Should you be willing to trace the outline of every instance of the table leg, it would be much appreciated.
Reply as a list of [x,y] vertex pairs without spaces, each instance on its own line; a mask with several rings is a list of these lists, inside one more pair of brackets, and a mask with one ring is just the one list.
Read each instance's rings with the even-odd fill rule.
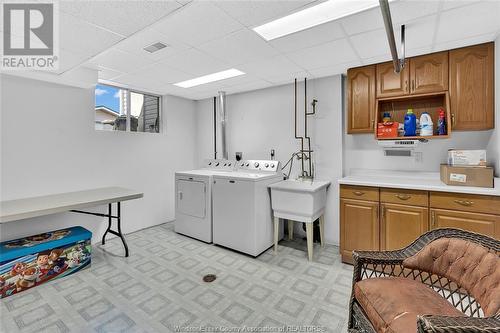
[[321,247],[324,247],[324,215],[321,215],[319,219],[320,235],[320,239]]
[[313,235],[313,223],[306,223],[306,229],[307,241],[308,257],[309,261],[312,261],[313,255],[313,240],[314,242]]
[[277,253],[278,244],[279,232],[279,219],[278,217],[274,217],[274,252]]
[[294,221],[290,220],[288,220],[288,238],[289,240],[293,240],[294,223]]

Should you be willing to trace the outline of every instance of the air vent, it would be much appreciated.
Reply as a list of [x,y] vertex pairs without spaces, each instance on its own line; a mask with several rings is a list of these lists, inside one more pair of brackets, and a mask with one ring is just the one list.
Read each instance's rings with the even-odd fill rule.
[[144,48],[144,50],[148,52],[153,53],[167,47],[167,45],[161,42],[158,42]]

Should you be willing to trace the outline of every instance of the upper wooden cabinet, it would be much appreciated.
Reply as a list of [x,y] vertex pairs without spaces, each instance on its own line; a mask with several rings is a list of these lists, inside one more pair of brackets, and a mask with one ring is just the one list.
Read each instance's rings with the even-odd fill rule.
[[371,66],[368,66],[350,69],[348,71],[348,89],[348,127],[347,131],[349,134],[356,133],[370,133],[374,131],[375,113],[375,65]]
[[411,94],[417,94],[448,91],[448,83],[449,77],[448,72],[448,52],[440,52],[417,57],[415,57],[410,59],[410,82],[411,80],[410,91]]
[[484,130],[494,128],[494,43],[488,43],[449,51],[450,72],[449,75],[450,89],[449,87],[453,129],[460,130]]
[[377,85],[377,98],[382,98],[389,97],[406,95],[410,93],[409,86],[409,81],[408,60],[405,66],[400,73],[395,73],[393,63],[389,62],[376,65]]

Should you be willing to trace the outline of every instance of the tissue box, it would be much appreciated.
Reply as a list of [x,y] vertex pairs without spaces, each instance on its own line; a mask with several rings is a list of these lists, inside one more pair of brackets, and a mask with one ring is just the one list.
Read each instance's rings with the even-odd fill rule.
[[494,172],[493,168],[489,167],[485,167],[463,166],[453,166],[442,164],[440,170],[440,175],[441,181],[448,185],[468,186],[472,186],[494,188]]
[[91,259],[91,232],[82,227],[72,227],[0,243],[0,299],[39,285],[51,280],[72,274],[90,265]]
[[486,150],[465,150],[450,149],[448,152],[448,165],[455,166],[486,166]]

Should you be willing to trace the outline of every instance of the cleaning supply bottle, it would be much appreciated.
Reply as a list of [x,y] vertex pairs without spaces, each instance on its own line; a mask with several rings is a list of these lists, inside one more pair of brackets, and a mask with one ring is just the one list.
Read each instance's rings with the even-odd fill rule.
[[433,134],[433,124],[432,120],[430,116],[427,112],[423,112],[421,115],[420,120],[420,124],[421,128],[420,132],[420,136],[432,136]]
[[441,108],[439,109],[438,128],[438,135],[445,135],[447,134],[446,123],[445,112],[443,108]]
[[415,136],[416,134],[416,117],[414,113],[412,108],[409,108],[404,118],[404,135],[407,136]]

